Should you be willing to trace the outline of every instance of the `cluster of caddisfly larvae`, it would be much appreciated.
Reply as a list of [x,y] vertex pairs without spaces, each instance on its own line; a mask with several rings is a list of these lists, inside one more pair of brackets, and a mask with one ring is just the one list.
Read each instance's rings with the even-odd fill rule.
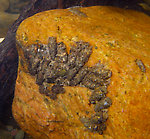
[[[54,37],[49,37],[48,43],[47,45],[38,43],[32,45],[24,50],[24,54],[29,66],[28,67],[30,74],[36,77],[36,82],[39,86],[39,91],[44,94],[48,96],[52,99],[57,99],[57,94],[66,92],[63,86],[77,86],[86,87],[90,89],[92,93],[89,99],[90,104],[94,105],[94,109],[95,113],[90,118],[84,117],[80,118],[80,120],[88,130],[102,134],[106,127],[105,122],[108,117],[107,111],[111,104],[110,98],[106,97],[107,91],[107,87],[110,83],[111,71],[104,68],[104,65],[99,62],[95,66],[91,67],[87,67],[85,64],[88,60],[92,52],[92,46],[88,45],[90,44],[82,41],[76,42],[74,46],[70,46],[70,50],[71,51],[67,52],[65,44],[63,42],[57,43],[56,38]],[[55,84],[49,90],[48,85],[50,83]]]

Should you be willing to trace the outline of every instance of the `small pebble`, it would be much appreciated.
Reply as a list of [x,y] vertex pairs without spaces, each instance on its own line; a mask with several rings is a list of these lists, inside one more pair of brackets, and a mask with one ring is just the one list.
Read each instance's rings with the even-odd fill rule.
[[16,135],[15,138],[16,139],[24,139],[24,131],[20,130],[19,130]]
[[7,125],[6,128],[8,131],[12,131],[13,130],[13,126],[9,125]]

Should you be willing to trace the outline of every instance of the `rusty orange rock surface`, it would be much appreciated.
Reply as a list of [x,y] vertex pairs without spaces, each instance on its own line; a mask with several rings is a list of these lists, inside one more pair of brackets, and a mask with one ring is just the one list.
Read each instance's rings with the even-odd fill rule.
[[[25,59],[23,55],[22,49],[18,46],[19,60],[18,78],[16,82],[15,95],[12,108],[14,117],[19,124],[21,128],[32,136],[37,139],[58,138],[68,139],[69,138],[75,139],[79,138],[104,139],[102,138],[111,139],[126,139],[130,138],[137,139],[146,139],[150,138],[150,123],[149,119],[150,111],[150,17],[142,13],[129,10],[124,10],[117,8],[97,6],[92,7],[73,9],[65,9],[46,11],[35,15],[23,21],[19,27],[16,35],[17,43],[23,47],[28,47],[38,41],[46,45],[49,37],[53,36],[57,38],[57,42],[63,41],[69,50],[70,44],[82,40],[90,43],[93,47],[92,53],[87,63],[88,66],[92,66],[100,60],[108,68],[112,71],[111,83],[108,88],[108,95],[112,100],[112,105],[109,109],[109,118],[107,121],[107,128],[103,135],[99,135],[98,133],[92,133],[87,130],[79,120],[79,116],[83,116],[87,114],[86,111],[90,113],[94,113],[93,106],[89,106],[88,100],[91,93],[87,88],[79,87],[65,87],[66,92],[63,94],[59,94],[57,100],[52,100],[46,96],[39,93],[39,87],[35,82],[35,77],[30,75],[28,71]],[[145,67],[146,71],[144,72],[140,69],[136,62],[137,59],[142,61]],[[21,58],[25,62],[23,67],[21,63]]]

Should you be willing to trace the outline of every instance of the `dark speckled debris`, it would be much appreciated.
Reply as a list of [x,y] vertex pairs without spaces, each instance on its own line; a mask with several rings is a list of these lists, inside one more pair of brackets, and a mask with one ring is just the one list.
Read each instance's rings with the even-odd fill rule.
[[68,59],[68,56],[65,44],[62,42],[60,43],[58,43],[57,48],[57,53],[55,58],[55,62],[56,61],[59,63],[66,63]]
[[106,126],[104,122],[101,120],[103,119],[100,114],[99,116],[96,115],[90,118],[85,118],[87,117],[81,118],[80,119],[80,120],[89,131],[96,133],[103,134],[103,131],[106,130]]
[[48,83],[44,82],[43,84],[39,86],[39,89],[40,93],[47,95],[49,95],[47,94],[51,91],[48,89]]
[[92,116],[91,117],[90,121],[91,119],[91,123],[95,124],[99,124],[103,122],[103,112],[101,110],[100,112],[95,114]]
[[56,38],[54,37],[49,37],[48,42],[48,49],[49,47],[48,51],[50,56],[52,60],[54,60],[57,52],[57,45]]
[[97,104],[95,103],[101,100],[101,99],[106,97],[104,93],[100,92],[92,92],[91,97],[90,95],[89,102],[92,104]]
[[51,89],[52,93],[57,94],[61,93],[65,93],[65,90],[62,85],[58,85],[57,83],[57,85],[53,85]]
[[[95,114],[88,118],[82,118],[80,119],[86,128],[92,132],[102,134],[106,127],[105,122],[108,117],[107,110],[112,103],[110,98],[106,97],[107,91],[107,86],[109,85],[112,74],[109,69],[105,69],[104,65],[100,62],[96,64],[92,67],[88,67],[85,65],[89,58],[92,53],[92,46],[87,42],[79,41],[70,47],[69,53],[67,50],[66,45],[62,42],[57,43],[56,37],[49,37],[48,41],[48,45],[39,43],[31,45],[31,46],[24,50],[24,55],[28,62],[28,68],[31,75],[35,76],[36,82],[39,86],[39,92],[49,97],[55,101],[60,93],[65,93],[64,86],[75,86],[86,87],[91,90],[92,93],[89,99],[89,104],[94,105]],[[53,83],[54,85],[50,87],[48,83]]]
[[138,59],[135,60],[135,61],[138,66],[139,67],[141,71],[145,73],[146,71],[145,65],[143,64],[142,60]]
[[84,66],[85,67],[81,68],[71,81],[70,84],[72,86],[76,86],[81,83],[81,82],[88,72],[88,67]]
[[50,98],[54,100],[57,99],[57,94],[61,93],[65,93],[65,90],[62,85],[61,85],[55,84],[57,85],[53,85],[51,88],[50,92],[47,94],[46,95],[50,97]]
[[112,103],[111,99],[108,97],[106,97],[102,99],[97,103],[96,104],[94,108],[95,112],[98,112],[102,110],[102,109],[106,109],[106,108],[110,107],[110,106]]

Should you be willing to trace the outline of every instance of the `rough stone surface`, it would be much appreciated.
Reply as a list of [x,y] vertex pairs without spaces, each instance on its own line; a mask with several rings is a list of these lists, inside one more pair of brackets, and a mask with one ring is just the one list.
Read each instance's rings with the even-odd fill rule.
[[[90,130],[94,131],[97,127],[92,124],[101,120],[95,114],[93,105],[89,105],[89,99],[92,93],[87,87],[75,87],[65,86],[65,93],[59,94],[56,100],[53,100],[43,94],[40,94],[39,87],[36,83],[35,77],[29,74],[28,66],[23,53],[22,49],[18,47],[19,56],[20,60],[14,100],[13,105],[13,113],[15,118],[24,130],[35,138],[83,138],[126,138],[141,138],[145,139],[150,138],[150,123],[148,120],[150,112],[150,101],[149,90],[150,86],[149,82],[150,72],[150,63],[149,59],[150,53],[150,18],[142,13],[132,11],[128,11],[110,7],[90,7],[88,8],[80,8],[73,11],[68,9],[64,10],[53,10],[37,14],[23,22],[20,26],[17,32],[17,43],[25,48],[29,47],[37,41],[43,44],[47,44],[49,35],[56,37],[58,42],[63,42],[67,47],[67,51],[69,51],[70,45],[78,41],[82,40],[85,42],[89,42],[92,47],[93,45],[92,53],[86,65],[90,67],[94,66],[100,60],[106,67],[112,71],[112,75],[110,84],[108,87],[108,92],[107,96],[113,101],[112,106],[108,110],[103,109],[104,112],[103,117],[107,118],[107,112],[109,116],[106,124],[99,128],[107,128],[103,135],[96,133],[88,132]],[[102,88],[101,92],[107,92],[106,88]],[[143,63],[139,62],[137,63],[136,58]],[[51,83],[47,85],[51,88]],[[88,131],[85,126],[87,126],[89,129]],[[86,18],[82,13],[86,14]],[[24,66],[20,65],[24,62]],[[90,125],[89,124],[89,119],[91,120]],[[85,124],[81,123],[81,119]],[[92,113],[94,115],[90,117]]]

